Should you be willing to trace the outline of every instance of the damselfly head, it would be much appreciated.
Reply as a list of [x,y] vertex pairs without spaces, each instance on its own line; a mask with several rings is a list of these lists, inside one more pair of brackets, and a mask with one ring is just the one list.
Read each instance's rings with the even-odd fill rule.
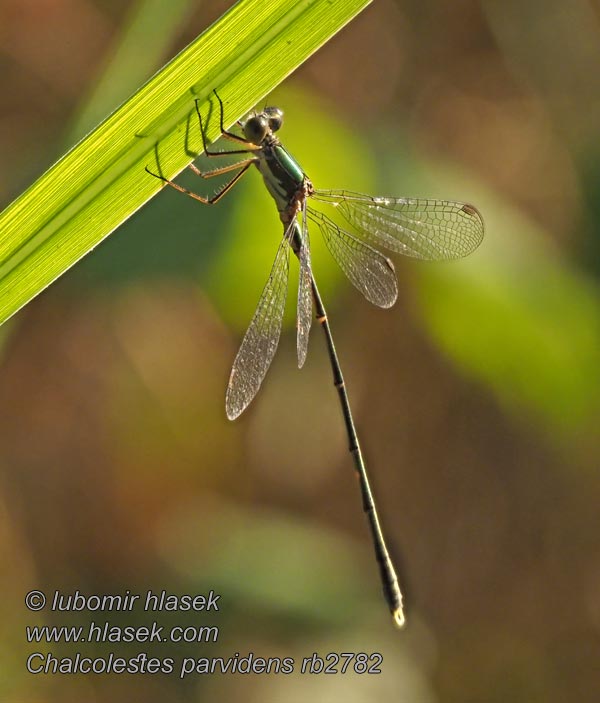
[[243,126],[244,136],[254,144],[259,145],[263,142],[266,137],[280,129],[283,122],[283,111],[276,107],[265,107],[261,113],[254,114],[247,119]]
[[268,116],[263,112],[249,117],[243,125],[243,129],[245,138],[254,144],[260,145],[266,137],[270,130],[269,121]]
[[276,107],[265,107],[263,114],[268,117],[269,126],[272,132],[278,131],[281,127],[283,123],[283,111]]

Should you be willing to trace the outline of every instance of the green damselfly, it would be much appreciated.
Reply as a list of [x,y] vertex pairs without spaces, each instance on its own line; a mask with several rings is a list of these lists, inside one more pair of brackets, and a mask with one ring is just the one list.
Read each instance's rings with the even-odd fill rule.
[[[400,627],[404,622],[403,602],[397,576],[385,543],[350,407],[349,400],[326,312],[312,272],[308,223],[313,223],[320,231],[330,252],[356,288],[373,304],[386,308],[395,303],[399,291],[393,263],[370,243],[394,252],[425,260],[449,260],[467,256],[481,243],[484,231],[483,220],[477,209],[469,204],[444,200],[374,197],[344,190],[316,190],[297,162],[282,145],[276,135],[283,123],[283,112],[277,107],[266,107],[237,123],[239,134],[225,129],[223,101],[214,91],[219,104],[221,136],[241,147],[230,151],[210,151],[197,99],[196,105],[205,156],[213,158],[234,155],[244,156],[239,162],[204,172],[191,163],[190,167],[196,175],[206,178],[236,172],[211,198],[203,197],[160,175],[147,171],[172,187],[205,204],[216,204],[254,164],[260,172],[268,191],[275,200],[283,227],[283,235],[268,279],[251,322],[234,361],[226,393],[226,412],[229,419],[235,419],[244,411],[257,393],[275,354],[279,341],[287,293],[290,250],[300,260],[297,306],[297,354],[299,368],[304,365],[315,303],[316,318],[324,330],[335,386],[338,392],[351,452],[360,483],[364,511],[367,516],[385,597],[396,624]],[[332,207],[353,231],[348,231],[327,215],[308,206],[308,200]]]

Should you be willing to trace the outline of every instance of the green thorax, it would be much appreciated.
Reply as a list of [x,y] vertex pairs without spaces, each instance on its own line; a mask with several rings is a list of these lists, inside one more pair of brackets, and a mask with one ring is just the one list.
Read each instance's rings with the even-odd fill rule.
[[269,192],[276,201],[279,212],[285,212],[289,207],[290,203],[294,200],[304,183],[306,176],[299,164],[278,141],[273,140],[271,144],[266,144],[258,155],[259,160],[256,165],[263,177],[266,186]]

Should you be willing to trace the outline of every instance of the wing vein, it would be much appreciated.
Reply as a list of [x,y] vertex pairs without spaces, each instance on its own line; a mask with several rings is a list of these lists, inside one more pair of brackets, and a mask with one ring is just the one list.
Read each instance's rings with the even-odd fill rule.
[[288,285],[290,240],[293,229],[292,224],[285,232],[278,249],[269,277],[260,297],[258,305],[235,358],[232,368],[226,394],[226,411],[228,419],[234,419],[242,413],[256,395],[275,355],[280,337]]
[[444,200],[374,197],[343,190],[317,191],[314,196],[318,200],[332,205],[355,230],[358,237],[368,239],[389,250],[411,257],[427,260],[450,260],[466,256],[479,246],[483,238],[484,227],[481,215],[473,206],[465,203]]

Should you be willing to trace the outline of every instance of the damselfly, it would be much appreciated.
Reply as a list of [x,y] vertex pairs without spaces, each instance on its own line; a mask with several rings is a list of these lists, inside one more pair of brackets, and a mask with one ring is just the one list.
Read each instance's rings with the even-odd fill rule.
[[[306,356],[314,303],[317,319],[324,331],[335,385],[338,392],[352,456],[359,477],[364,510],[367,516],[385,597],[397,626],[404,624],[402,597],[396,573],[385,543],[353,420],[346,389],[326,312],[312,273],[308,225],[309,221],[319,229],[330,252],[353,284],[371,302],[383,308],[391,307],[397,299],[398,289],[393,262],[374,247],[373,243],[394,252],[425,260],[449,260],[469,255],[482,241],[484,230],[482,217],[475,207],[465,203],[441,200],[373,197],[345,190],[316,190],[297,162],[282,145],[275,134],[283,125],[283,112],[277,107],[267,107],[237,123],[240,134],[225,129],[223,102],[215,91],[220,108],[220,127],[222,137],[239,145],[238,150],[209,151],[202,115],[195,101],[206,157],[244,156],[239,162],[204,172],[191,163],[190,167],[196,175],[206,178],[236,172],[211,198],[203,197],[162,176],[146,170],[172,187],[205,204],[215,204],[233,187],[252,165],[256,166],[277,206],[283,226],[283,235],[268,279],[233,364],[226,393],[226,412],[229,419],[238,418],[256,395],[275,354],[279,342],[288,284],[290,249],[300,261],[297,306],[297,355],[299,368],[303,366]],[[309,200],[331,207],[352,230],[345,229],[329,216],[308,206]]]

